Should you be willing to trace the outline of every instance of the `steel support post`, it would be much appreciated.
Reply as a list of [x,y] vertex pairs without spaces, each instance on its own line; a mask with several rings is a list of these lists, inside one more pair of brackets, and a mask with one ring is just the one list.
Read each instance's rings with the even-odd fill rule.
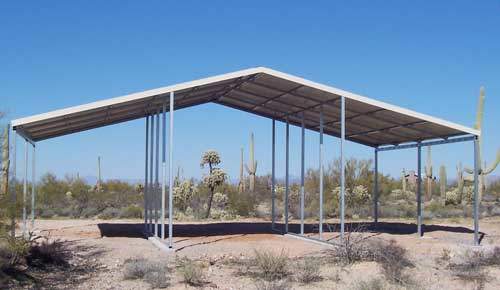
[[154,207],[155,201],[154,196],[155,196],[154,173],[154,142],[155,138],[154,133],[154,127],[155,119],[154,114],[151,114],[150,119],[151,117],[150,132],[150,165],[149,163],[150,168],[149,189],[149,201],[150,205],[149,208],[150,212],[149,217],[149,230],[152,235],[153,231]]
[[421,150],[422,146],[418,145],[420,146],[417,146],[417,177],[417,232],[419,237],[423,237],[422,224],[422,200],[421,195],[422,197],[421,186],[422,181],[421,174]]
[[478,192],[479,188],[478,179],[480,164],[479,165],[480,160],[479,155],[479,141],[477,137],[474,140],[474,243],[477,247],[480,243],[479,238],[479,204],[480,202]]
[[166,185],[166,132],[166,99],[163,103],[162,122],[162,150],[161,148],[162,154],[162,166],[161,199],[161,240],[165,239],[165,205],[166,199],[165,201]]
[[24,169],[23,190],[23,225],[22,232],[24,237],[26,237],[27,231],[27,214],[26,210],[27,194],[27,186],[28,166],[28,142],[29,141],[25,140],[25,144],[24,165]]
[[173,248],[173,209],[174,211],[173,204],[173,190],[174,186],[173,181],[173,144],[174,144],[173,140],[174,134],[173,135],[174,125],[174,92],[170,92],[170,108],[169,113],[170,119],[169,142],[169,209],[168,207],[169,213],[169,248]]
[[148,212],[149,208],[148,183],[148,161],[149,131],[149,115],[144,119],[146,120],[145,139],[145,169],[144,186],[144,190],[143,188],[144,194],[144,230],[146,234],[148,231]]
[[319,239],[322,240],[323,232],[323,193],[324,187],[323,156],[324,152],[323,137],[323,108],[321,105],[320,110],[320,121],[319,154]]
[[341,238],[343,241],[344,237],[345,225],[344,226],[345,208],[345,167],[344,152],[345,130],[345,97],[341,95],[341,132],[340,151],[341,173],[341,199],[340,219],[341,227],[340,232]]
[[275,229],[275,200],[276,196],[275,185],[275,119],[272,119],[272,167],[271,188],[271,192],[272,204],[271,208],[272,222],[272,229]]
[[285,182],[285,210],[285,233],[288,233],[288,222],[289,216],[288,212],[289,208],[289,122],[287,117],[286,122],[286,155]]
[[301,129],[301,181],[300,202],[300,216],[301,220],[300,229],[300,234],[303,235],[304,233],[304,216],[305,196],[305,191],[304,187],[305,183],[304,175],[305,167],[305,129],[304,116],[304,112],[302,112]]
[[373,214],[374,222],[378,224],[378,200],[379,196],[378,187],[378,152],[377,148],[375,148],[374,153],[374,180],[373,199]]
[[14,131],[12,134],[13,145],[12,162],[13,169],[12,176],[11,181],[12,179],[12,187],[10,187],[11,194],[10,194],[12,210],[10,214],[11,222],[11,237],[15,237],[15,230],[16,208],[16,182],[17,184],[16,175],[16,147],[17,135]]
[[35,164],[36,158],[36,147],[33,143],[32,150],[32,179],[31,198],[31,227],[32,231],[34,229],[35,215],[35,206],[36,186],[36,176],[35,178],[36,172],[36,166],[35,168],[36,162]]
[[159,192],[160,188],[159,179],[159,170],[160,150],[159,152],[160,145],[159,147],[160,141],[160,110],[158,110],[156,116],[156,125],[155,130],[156,128],[155,149],[155,220],[154,233],[156,237],[158,237],[159,231]]

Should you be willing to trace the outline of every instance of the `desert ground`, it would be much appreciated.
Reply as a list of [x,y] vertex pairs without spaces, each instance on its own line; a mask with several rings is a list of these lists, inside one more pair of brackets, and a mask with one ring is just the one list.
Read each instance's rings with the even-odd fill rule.
[[[141,280],[124,279],[123,271],[125,260],[133,258],[143,258],[174,267],[177,259],[187,256],[203,265],[204,283],[196,287],[207,289],[262,289],[257,285],[259,278],[243,275],[240,262],[252,258],[256,251],[265,250],[284,253],[289,256],[292,263],[305,257],[314,257],[321,265],[319,272],[321,279],[307,284],[291,280],[287,287],[294,289],[364,289],[359,283],[381,276],[380,267],[374,262],[362,262],[344,265],[329,262],[328,256],[331,247],[270,232],[270,221],[255,219],[218,222],[184,222],[174,224],[174,251],[168,252],[159,249],[142,236],[143,225],[141,220],[52,220],[37,220],[35,227],[38,234],[63,241],[71,251],[70,270],[44,277],[43,287],[65,289],[150,289],[151,285]],[[481,247],[472,246],[472,223],[470,219],[439,220],[427,221],[423,238],[417,237],[415,224],[409,220],[381,220],[376,229],[371,224],[356,234],[368,239],[394,240],[406,250],[414,266],[406,270],[415,283],[405,288],[432,289],[500,289],[500,268],[488,266],[486,282],[480,285],[476,282],[458,278],[439,262],[444,252],[450,252],[451,259],[470,249],[487,250],[500,245],[500,218],[481,219]],[[170,274],[169,289],[190,289],[194,287],[184,283],[181,275],[174,270]],[[325,232],[325,238],[333,241],[338,240],[338,226],[332,226],[333,232]],[[317,235],[312,221],[306,225],[307,235],[313,237]],[[347,225],[355,228],[364,223],[357,221]],[[294,223],[290,225],[291,232],[298,231],[298,225]],[[336,224],[336,220],[328,220],[329,224]]]

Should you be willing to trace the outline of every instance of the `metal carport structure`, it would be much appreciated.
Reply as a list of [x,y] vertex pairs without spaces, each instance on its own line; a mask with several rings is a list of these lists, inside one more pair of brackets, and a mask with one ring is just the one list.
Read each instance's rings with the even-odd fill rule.
[[[161,224],[161,239],[165,238],[164,224],[166,197],[168,193],[168,246],[172,248],[173,227],[172,208],[173,177],[174,111],[181,109],[211,102],[272,119],[272,228],[275,229],[275,123],[279,121],[286,123],[285,212],[284,232],[288,234],[289,154],[289,124],[302,127],[301,174],[301,192],[300,196],[301,218],[301,236],[304,232],[304,133],[305,129],[319,132],[320,207],[319,212],[319,234],[321,240],[323,228],[323,134],[340,137],[341,185],[340,216],[341,238],[344,234],[344,208],[345,178],[344,141],[347,140],[374,148],[375,172],[373,195],[373,216],[376,223],[378,218],[378,152],[400,149],[417,148],[418,177],[417,190],[417,217],[418,233],[422,236],[421,177],[421,147],[468,141],[474,142],[474,243],[479,244],[478,207],[478,138],[481,133],[477,130],[325,85],[263,67],[258,67],[114,98],[18,119],[12,121],[11,126],[26,142],[24,181],[24,196],[27,189],[28,143],[32,144],[34,154],[36,142],[65,135],[145,117],[146,128],[145,133],[146,152],[145,161],[145,192],[144,197],[146,233],[156,236],[160,234],[159,228]],[[167,151],[166,137],[167,133],[166,115],[169,111],[169,142],[168,151],[169,171],[166,167]],[[162,161],[161,180],[159,164],[160,156]],[[160,153],[160,139],[162,144]]]

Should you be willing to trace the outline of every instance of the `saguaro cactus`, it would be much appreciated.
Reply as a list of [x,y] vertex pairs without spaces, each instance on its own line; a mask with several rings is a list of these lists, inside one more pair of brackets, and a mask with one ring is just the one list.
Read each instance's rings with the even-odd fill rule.
[[[478,190],[479,200],[481,200],[484,192],[486,188],[486,176],[493,172],[496,168],[500,162],[500,149],[497,150],[496,158],[494,162],[489,166],[487,166],[486,161],[482,159],[483,155],[482,148],[482,143],[483,137],[482,126],[484,111],[485,96],[485,92],[484,87],[481,87],[479,97],[475,124],[474,128],[480,131],[481,133],[478,140],[479,144],[478,160],[479,166],[478,181],[479,185]],[[463,177],[466,181],[474,181],[474,170],[466,167],[464,170],[468,175]]]
[[248,165],[245,166],[249,176],[249,188],[251,192],[254,192],[255,188],[255,182],[257,165],[257,161],[254,160],[254,135],[255,134],[251,133],[250,140],[249,161],[250,165],[246,164]]
[[407,188],[407,183],[406,178],[407,178],[405,169],[403,168],[401,177],[402,185],[402,191],[405,192],[406,192]]
[[431,151],[431,146],[427,146],[427,159],[425,169],[427,187],[426,194],[426,200],[430,200],[432,197],[432,184],[434,179],[433,172],[432,162]]
[[244,152],[243,148],[241,148],[240,161],[240,171],[239,178],[238,191],[241,193],[245,191],[245,187],[244,172],[244,167],[243,156]]
[[457,188],[459,196],[459,199],[462,200],[464,184],[464,180],[462,164],[460,161],[456,168],[457,170]]
[[446,171],[446,167],[443,165],[440,166],[439,174],[440,192],[440,196],[443,203],[444,205],[446,197],[447,178]]

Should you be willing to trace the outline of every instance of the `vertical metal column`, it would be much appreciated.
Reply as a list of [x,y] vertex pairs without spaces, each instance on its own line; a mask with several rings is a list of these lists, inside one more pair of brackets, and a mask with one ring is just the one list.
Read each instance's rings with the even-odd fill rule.
[[35,165],[36,165],[35,161],[36,151],[36,145],[32,144],[32,179],[31,198],[31,227],[32,231],[34,229],[35,215],[35,204],[36,184],[36,176],[35,178],[36,173],[36,169]]
[[25,140],[25,145],[24,166],[24,170],[23,191],[23,229],[22,227],[23,236],[26,236],[27,232],[27,216],[26,209],[27,189],[27,185],[28,165],[28,142],[29,141]]
[[146,130],[145,141],[145,167],[144,188],[144,232],[147,233],[148,231],[148,211],[149,206],[148,185],[148,160],[149,132],[149,115],[147,115],[145,119],[146,121],[146,127],[145,132]]
[[16,186],[17,182],[16,177],[16,149],[17,133],[13,132],[12,136],[13,144],[13,151],[12,155],[13,160],[12,164],[13,168],[12,177],[12,187],[10,188],[11,192],[10,199],[11,197],[11,205],[12,209],[11,216],[11,237],[15,237],[15,230],[16,208]]
[[166,182],[166,128],[166,100],[164,100],[163,104],[162,127],[162,150],[161,148],[162,154],[162,185],[161,206],[161,239],[163,240],[165,237],[165,204]]
[[345,171],[344,152],[345,130],[345,97],[341,95],[341,135],[340,150],[341,172],[341,210],[340,214],[341,232],[341,239],[344,239],[344,234],[345,228],[344,224],[345,208]]
[[272,203],[271,207],[272,223],[272,228],[274,231],[275,225],[275,200],[276,196],[275,187],[275,119],[272,119],[272,167],[271,188],[271,193]]
[[303,235],[304,233],[304,213],[305,195],[305,191],[304,187],[305,183],[304,177],[305,165],[305,129],[304,116],[304,112],[302,112],[301,129],[301,182],[300,203],[300,215],[301,219],[300,230],[300,234]]
[[287,117],[286,122],[286,158],[285,179],[285,233],[288,233],[288,220],[289,194],[289,122]]
[[478,188],[479,190],[478,178],[480,163],[479,165],[480,160],[479,155],[479,141],[477,137],[474,140],[474,244],[479,247],[479,206],[480,200],[479,202]]
[[149,198],[150,204],[149,208],[150,212],[149,217],[149,229],[150,233],[153,233],[153,220],[155,199],[154,198],[155,194],[154,175],[154,142],[155,138],[154,133],[154,124],[155,122],[154,117],[154,113],[149,117],[151,118],[150,135],[151,135],[150,140],[150,164],[149,192]]
[[155,152],[155,222],[154,233],[156,237],[158,237],[159,223],[158,225],[159,209],[159,174],[159,164],[160,154],[159,150],[160,138],[160,110],[158,110],[156,116],[156,136],[155,143],[156,141],[155,147],[156,145]]
[[417,232],[419,237],[423,236],[422,227],[422,210],[421,189],[421,184],[422,180],[421,175],[421,145],[419,141],[417,148],[417,176],[418,174],[417,181]]
[[374,153],[374,181],[373,200],[373,212],[374,222],[378,224],[378,199],[379,195],[378,190],[378,152],[377,148],[375,148]]
[[173,248],[173,209],[173,185],[174,187],[173,180],[173,146],[174,114],[174,92],[170,92],[170,120],[169,143],[169,248]]
[[322,239],[323,231],[323,193],[324,187],[323,174],[324,176],[323,169],[323,152],[324,148],[323,141],[323,108],[321,105],[320,110],[320,127],[319,150],[319,203],[319,238]]

